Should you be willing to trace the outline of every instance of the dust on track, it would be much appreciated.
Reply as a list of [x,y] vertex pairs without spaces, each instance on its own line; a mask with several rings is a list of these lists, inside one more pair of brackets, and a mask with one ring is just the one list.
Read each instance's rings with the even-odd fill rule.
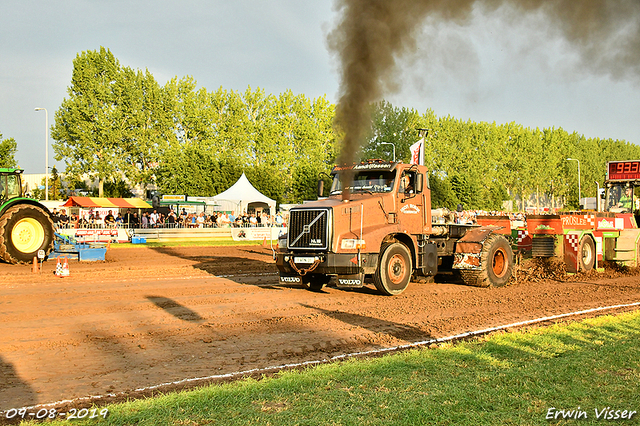
[[[169,385],[154,389],[148,387],[190,378],[220,376],[235,372],[330,358],[347,353],[387,348],[444,336],[578,310],[640,301],[640,277],[637,271],[608,267],[604,272],[571,276],[549,274],[543,270],[558,267],[528,263],[519,265],[515,281],[503,288],[480,289],[452,283],[413,283],[399,296],[387,297],[377,294],[372,286],[350,291],[328,288],[319,293],[279,284],[270,248],[259,245],[234,247],[111,248],[105,262],[84,263],[70,262],[70,277],[54,277],[55,262],[46,262],[41,274],[31,274],[31,266],[0,264],[0,402],[2,410],[65,400],[76,400],[57,407],[61,410],[104,403],[204,384],[200,381]],[[77,400],[93,395],[113,395],[105,398]]]

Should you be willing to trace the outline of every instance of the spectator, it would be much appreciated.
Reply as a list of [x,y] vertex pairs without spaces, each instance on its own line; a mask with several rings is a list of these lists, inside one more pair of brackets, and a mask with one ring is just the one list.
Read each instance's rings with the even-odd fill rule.
[[59,214],[58,217],[58,225],[64,228],[65,228],[68,226],[69,222],[69,218],[66,214],[66,213],[65,209],[61,209]]
[[171,209],[167,217],[167,222],[170,228],[171,227],[175,227],[176,221],[176,216],[173,210]]
[[281,227],[283,226],[284,220],[281,213],[279,211],[276,215],[275,220],[276,226]]
[[137,212],[134,212],[131,218],[131,226],[135,228],[138,228],[140,225],[140,220]]
[[123,225],[124,221],[123,217],[122,216],[119,212],[115,220],[116,224],[117,227],[121,227]]
[[104,220],[105,225],[111,227],[115,227],[116,220],[112,213],[112,210],[109,210]]
[[159,216],[156,210],[154,210],[149,216],[149,226],[155,228],[157,224]]
[[58,212],[56,208],[54,208],[51,215],[52,220],[54,224],[54,226],[58,225],[59,220],[59,216]]
[[79,226],[79,220],[77,215],[75,214],[71,214],[70,217],[70,225],[74,228],[78,228]]
[[201,212],[197,218],[196,220],[198,228],[203,228],[204,226],[205,221],[204,212]]
[[149,216],[147,212],[144,212],[141,219],[141,227],[146,229],[147,228],[149,227]]

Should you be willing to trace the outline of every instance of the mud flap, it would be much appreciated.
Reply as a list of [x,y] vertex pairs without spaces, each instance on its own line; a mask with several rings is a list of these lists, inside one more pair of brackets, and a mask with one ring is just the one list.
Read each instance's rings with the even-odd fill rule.
[[300,276],[296,275],[295,276],[291,275],[284,275],[280,274],[279,280],[280,284],[302,284],[302,280]]
[[334,278],[336,287],[339,288],[362,288],[364,285],[364,274],[355,274],[351,275],[339,275]]

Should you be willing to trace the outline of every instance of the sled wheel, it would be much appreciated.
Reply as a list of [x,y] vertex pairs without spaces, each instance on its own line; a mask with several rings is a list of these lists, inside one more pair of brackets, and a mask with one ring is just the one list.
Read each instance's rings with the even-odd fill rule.
[[459,271],[465,284],[480,287],[499,287],[503,286],[508,282],[512,275],[513,267],[513,253],[509,242],[501,234],[492,234],[484,241],[480,260],[482,269],[479,271],[463,270]]
[[588,236],[584,236],[581,240],[578,247],[578,253],[579,271],[587,272],[593,269],[595,262],[595,245],[592,239]]
[[412,262],[410,253],[405,245],[396,242],[384,247],[380,259],[378,266],[374,275],[374,282],[375,286],[382,294],[389,295],[396,295],[402,293],[407,287],[410,281],[412,270]]

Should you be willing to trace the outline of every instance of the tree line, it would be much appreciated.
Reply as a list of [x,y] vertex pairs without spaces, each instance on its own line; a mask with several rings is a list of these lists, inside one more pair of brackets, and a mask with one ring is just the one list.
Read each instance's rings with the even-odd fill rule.
[[629,142],[610,139],[588,138],[575,132],[570,133],[560,128],[532,129],[513,122],[504,124],[466,121],[449,116],[439,118],[431,109],[422,114],[413,109],[397,107],[383,101],[372,107],[372,129],[362,153],[362,158],[382,157],[389,158],[390,147],[379,142],[394,142],[398,158],[408,162],[410,156],[409,147],[419,139],[418,129],[427,129],[425,140],[425,164],[429,168],[433,205],[455,208],[460,204],[466,209],[500,210],[504,200],[518,200],[513,209],[525,210],[528,200],[543,196],[549,201],[563,200],[569,208],[578,208],[578,163],[567,158],[579,160],[582,197],[595,197],[598,187],[604,187],[607,161],[640,159],[640,147]]
[[[56,160],[64,160],[67,174],[78,176],[87,173],[99,179],[101,189],[107,188],[112,196],[128,187],[124,181],[135,184],[154,184],[164,193],[211,197],[227,189],[244,172],[257,189],[280,203],[294,203],[316,198],[316,182],[320,175],[330,171],[341,148],[341,131],[334,125],[335,107],[324,97],[313,99],[287,91],[279,95],[267,94],[264,90],[248,88],[243,92],[220,89],[215,91],[199,88],[193,77],[173,78],[162,87],[148,71],[135,70],[122,65],[107,48],[79,53],[73,63],[73,72],[68,94],[56,112],[52,133]],[[360,150],[360,158],[391,158],[391,147],[380,142],[394,143],[398,160],[409,161],[409,147],[419,139],[418,129],[429,129],[425,138],[425,162],[430,171],[433,205],[454,208],[459,204],[469,209],[500,209],[504,200],[528,200],[534,194],[565,200],[577,208],[577,166],[570,158],[580,159],[582,196],[595,196],[597,181],[602,187],[607,160],[640,159],[640,147],[624,141],[590,138],[558,128],[531,129],[515,123],[501,124],[460,120],[450,116],[438,117],[431,109],[423,113],[383,101],[371,105],[371,128]]]
[[96,51],[86,51],[76,56],[68,94],[55,114],[55,123],[52,128],[53,146],[57,160],[65,160],[67,173],[77,176],[87,173],[96,177],[100,182],[101,192],[105,182],[113,183],[124,179],[135,184],[155,184],[164,193],[197,196],[213,196],[225,190],[239,178],[243,171],[258,190],[283,204],[313,197],[318,174],[329,170],[335,156],[335,138],[332,126],[334,106],[323,97],[312,99],[288,91],[277,96],[249,88],[243,93],[221,89],[211,92],[199,87],[193,77],[173,78],[162,87],[148,71],[134,70],[121,64],[107,48]]

